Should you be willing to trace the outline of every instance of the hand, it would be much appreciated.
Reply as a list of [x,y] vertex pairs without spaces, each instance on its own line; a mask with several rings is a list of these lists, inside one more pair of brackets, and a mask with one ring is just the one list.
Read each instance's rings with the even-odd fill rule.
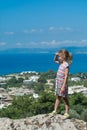
[[65,87],[63,86],[60,91],[61,94],[64,94],[65,92]]
[[58,51],[57,53],[55,53],[56,56],[60,56],[59,55]]

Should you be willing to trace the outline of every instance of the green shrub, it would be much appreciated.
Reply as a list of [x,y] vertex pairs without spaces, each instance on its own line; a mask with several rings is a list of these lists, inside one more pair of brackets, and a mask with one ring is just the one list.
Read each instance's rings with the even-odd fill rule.
[[69,111],[69,115],[70,113],[71,118],[75,118],[80,119],[80,115],[74,110],[70,109]]
[[82,111],[81,115],[81,119],[87,122],[87,109],[86,109]]

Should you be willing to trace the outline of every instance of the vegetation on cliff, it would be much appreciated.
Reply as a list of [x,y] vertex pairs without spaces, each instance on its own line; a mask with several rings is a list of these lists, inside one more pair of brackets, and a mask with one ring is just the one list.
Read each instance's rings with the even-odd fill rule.
[[[35,99],[31,96],[27,96],[29,95],[15,97],[12,103],[13,104],[7,107],[8,108],[2,108],[4,109],[0,110],[0,117],[7,117],[15,119],[20,118],[24,118],[30,116],[36,115],[39,114],[43,114],[48,113],[52,111],[54,107],[55,97],[53,92],[45,92],[41,93],[41,94],[38,99]],[[70,113],[71,117],[77,118],[80,119],[87,121],[87,97],[86,97],[82,94],[81,93],[77,94],[75,92],[75,94],[69,97],[70,105]],[[58,111],[59,114],[63,114],[64,112],[64,104],[62,100],[59,108]]]

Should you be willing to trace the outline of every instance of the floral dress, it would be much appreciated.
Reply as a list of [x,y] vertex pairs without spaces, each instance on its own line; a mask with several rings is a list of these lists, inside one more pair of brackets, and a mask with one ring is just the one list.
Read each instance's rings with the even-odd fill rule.
[[65,74],[65,69],[70,66],[69,65],[66,61],[65,63],[61,63],[57,72],[56,80],[55,91],[55,95],[62,96],[63,97],[68,96],[68,83],[66,83],[65,90],[65,92],[61,94],[60,91],[62,86],[64,82]]

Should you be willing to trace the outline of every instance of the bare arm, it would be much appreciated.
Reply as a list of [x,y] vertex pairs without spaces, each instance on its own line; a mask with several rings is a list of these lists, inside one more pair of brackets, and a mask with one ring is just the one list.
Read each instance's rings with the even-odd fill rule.
[[57,53],[56,52],[54,59],[54,60],[58,65],[60,63],[58,59],[59,54]]

